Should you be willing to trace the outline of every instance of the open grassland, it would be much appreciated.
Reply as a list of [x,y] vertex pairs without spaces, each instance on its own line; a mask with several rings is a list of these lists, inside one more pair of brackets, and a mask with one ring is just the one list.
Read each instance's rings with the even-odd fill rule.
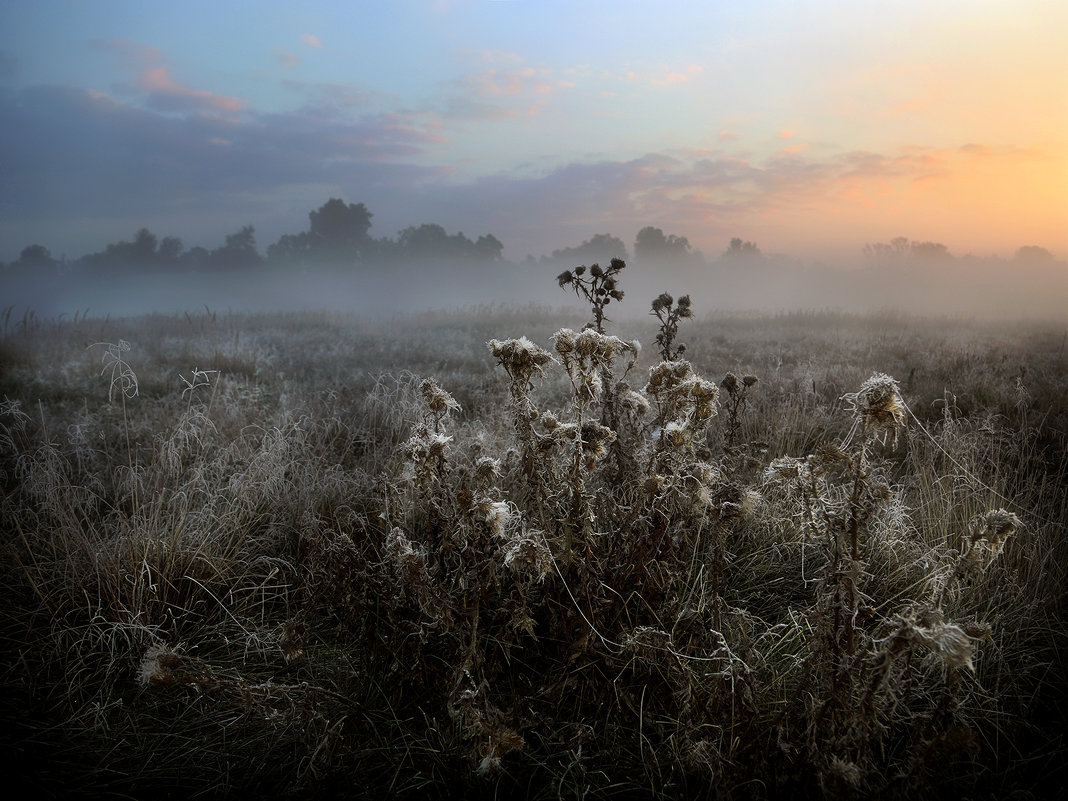
[[163,787],[188,796],[609,798],[915,797],[946,793],[1001,799],[1018,789],[1042,797],[1065,781],[1065,590],[1068,567],[1068,380],[1063,328],[826,314],[689,318],[661,300],[660,316],[583,331],[584,316],[540,309],[479,309],[374,322],[320,313],[4,321],[0,346],[0,518],[3,528],[4,744],[41,795],[146,796]]

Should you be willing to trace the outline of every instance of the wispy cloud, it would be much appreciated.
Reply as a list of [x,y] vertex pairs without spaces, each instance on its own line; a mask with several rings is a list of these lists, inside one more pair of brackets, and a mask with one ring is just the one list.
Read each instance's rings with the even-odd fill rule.
[[135,82],[136,89],[147,94],[147,105],[161,111],[184,111],[207,110],[219,112],[238,112],[246,105],[240,98],[219,95],[206,90],[195,89],[174,79],[165,54],[158,48],[124,39],[96,40],[95,45],[115,55],[127,68],[136,73]]
[[446,118],[456,120],[493,120],[536,115],[542,112],[555,94],[575,87],[571,79],[559,80],[549,68],[527,65],[521,57],[513,53],[500,51],[483,51],[474,55],[475,61],[494,65],[465,75],[444,85],[444,100],[438,104],[442,115]]
[[319,50],[325,49],[323,44],[317,35],[310,33],[305,33],[300,36],[302,42],[309,47]]
[[275,54],[278,65],[284,69],[290,69],[300,65],[300,57],[293,53],[288,51],[278,50]]

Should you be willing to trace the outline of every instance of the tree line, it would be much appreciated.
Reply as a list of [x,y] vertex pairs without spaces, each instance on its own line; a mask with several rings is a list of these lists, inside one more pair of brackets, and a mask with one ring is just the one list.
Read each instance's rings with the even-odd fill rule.
[[[24,247],[16,261],[0,266],[36,272],[67,266],[83,269],[90,273],[152,267],[162,270],[228,270],[253,268],[262,264],[309,266],[316,264],[366,263],[431,259],[471,262],[503,262],[503,243],[490,233],[473,240],[461,233],[450,234],[440,225],[431,222],[402,229],[395,238],[374,238],[369,234],[373,215],[363,203],[349,203],[333,197],[309,215],[308,230],[294,234],[284,234],[261,254],[257,246],[254,226],[246,225],[224,238],[223,244],[212,250],[197,246],[186,249],[181,239],[173,236],[158,237],[146,228],[139,229],[131,240],[108,244],[101,252],[86,254],[72,261],[57,259],[41,243]],[[693,248],[685,236],[666,234],[660,227],[646,226],[637,233],[632,253],[639,262],[707,263],[703,253]],[[561,248],[537,259],[529,255],[521,264],[585,264],[630,258],[630,250],[620,238],[608,233],[596,235],[576,246]],[[866,244],[862,251],[868,262],[881,263],[896,261],[929,262],[956,260],[944,244],[897,237],[886,243]],[[769,260],[755,243],[735,237],[719,257],[720,261],[754,265]],[[1018,248],[1013,260],[1036,264],[1055,262],[1053,254],[1037,245]]]

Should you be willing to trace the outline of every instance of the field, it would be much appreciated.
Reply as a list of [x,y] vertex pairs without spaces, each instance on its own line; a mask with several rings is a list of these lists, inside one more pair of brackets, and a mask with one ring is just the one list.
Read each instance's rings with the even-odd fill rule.
[[1063,326],[831,314],[693,316],[675,299],[659,299],[659,313],[605,323],[605,334],[582,328],[594,315],[541,308],[480,309],[371,321],[327,313],[193,314],[124,319],[0,320],[0,466],[4,560],[4,743],[39,796],[279,797],[730,798],[821,797],[1044,797],[1065,784],[1065,596],[1068,567],[1068,377]]

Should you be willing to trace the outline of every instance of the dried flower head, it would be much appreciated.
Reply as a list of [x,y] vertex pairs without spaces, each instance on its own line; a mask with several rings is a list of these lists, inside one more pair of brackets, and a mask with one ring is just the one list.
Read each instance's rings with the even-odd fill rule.
[[856,417],[861,424],[865,436],[885,442],[889,438],[892,446],[896,444],[898,430],[906,424],[905,408],[900,395],[900,389],[896,380],[886,374],[875,373],[863,384],[858,392],[846,395],[844,399],[851,404]]
[[686,422],[672,421],[666,424],[661,431],[661,440],[672,447],[679,448],[684,446],[689,442],[691,434]]
[[482,498],[476,506],[477,515],[486,523],[490,533],[496,536],[503,536],[508,522],[512,516],[511,509],[508,503],[504,501],[492,501]]
[[1002,508],[979,516],[972,521],[972,538],[973,542],[984,540],[995,546],[1000,545],[1003,540],[1023,528],[1023,524],[1017,515]]
[[500,460],[486,456],[481,456],[476,460],[475,469],[475,477],[478,482],[483,485],[488,485],[493,483],[500,475],[501,464]]
[[505,547],[503,561],[506,567],[514,572],[521,574],[532,574],[538,582],[542,582],[552,571],[552,556],[541,532],[536,530],[528,530],[520,536],[512,538]]
[[461,410],[460,404],[447,392],[438,385],[434,379],[425,377],[420,386],[420,391],[427,406],[432,412],[442,415],[451,412],[457,412]]
[[138,678],[140,684],[145,685],[162,686],[175,683],[179,680],[174,671],[182,666],[182,659],[175,651],[165,645],[152,645],[146,652],[141,661]]
[[651,368],[649,380],[645,389],[647,393],[658,395],[674,388],[680,383],[693,374],[692,367],[688,361],[680,360],[676,361],[663,361]]
[[972,657],[974,650],[974,643],[960,626],[951,624],[937,623],[930,627],[917,626],[912,630],[916,639],[940,657],[947,666],[954,669],[965,667],[973,670]]
[[491,353],[505,369],[514,380],[527,382],[536,373],[540,373],[544,366],[554,360],[549,353],[532,342],[523,335],[521,338],[501,341],[494,339],[488,343]]
[[607,446],[616,440],[616,432],[594,421],[583,422],[581,432],[582,448],[587,460],[587,467],[591,469],[597,460],[601,459],[607,452]]

